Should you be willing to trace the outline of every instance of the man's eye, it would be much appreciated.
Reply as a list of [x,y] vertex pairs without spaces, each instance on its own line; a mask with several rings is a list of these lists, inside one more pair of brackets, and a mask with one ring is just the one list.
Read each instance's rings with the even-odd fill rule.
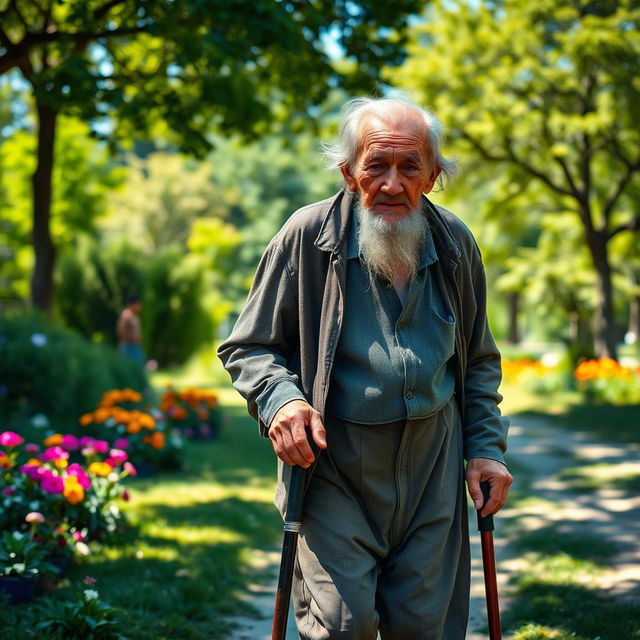
[[369,170],[379,170],[384,166],[380,163],[372,163],[367,166],[368,171]]
[[417,165],[411,164],[406,167],[406,170],[410,172],[415,172],[420,170],[420,169]]

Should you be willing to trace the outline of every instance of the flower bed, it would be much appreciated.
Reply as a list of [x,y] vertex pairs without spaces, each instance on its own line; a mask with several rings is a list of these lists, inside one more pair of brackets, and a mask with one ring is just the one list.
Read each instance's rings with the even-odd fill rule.
[[179,434],[170,430],[163,413],[154,408],[148,409],[143,408],[141,394],[131,389],[114,389],[104,393],[95,411],[81,415],[79,421],[83,432],[98,439],[108,442],[110,446],[120,450],[125,450],[130,458],[140,470],[146,473],[154,469],[177,469],[181,467],[183,444]]
[[640,403],[640,366],[636,367],[625,366],[610,358],[589,359],[580,362],[574,372],[574,376],[578,383],[578,388],[585,396],[591,400],[616,404],[631,404]]
[[502,360],[503,374],[506,381],[517,383],[535,393],[546,393],[576,389],[589,401],[602,402],[613,404],[631,404],[640,403],[640,367],[625,366],[610,358],[582,360],[572,372],[567,372],[561,363],[547,364],[532,359],[510,360]]
[[221,413],[217,396],[213,391],[193,388],[186,388],[182,390],[176,390],[170,384],[167,390],[163,395],[160,402],[160,408],[166,417],[167,422],[171,427],[190,439],[203,439],[214,438],[218,436],[221,423]]

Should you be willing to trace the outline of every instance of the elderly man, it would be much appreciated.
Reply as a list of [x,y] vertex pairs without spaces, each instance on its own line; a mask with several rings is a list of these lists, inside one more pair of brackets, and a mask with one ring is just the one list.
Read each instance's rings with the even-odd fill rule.
[[[310,640],[334,639],[374,640],[379,632],[383,640],[464,639],[468,615],[470,561],[464,480],[476,507],[485,516],[502,508],[512,479],[504,463],[506,424],[499,411],[500,358],[488,327],[485,306],[485,278],[479,250],[469,231],[454,215],[425,198],[441,175],[450,175],[455,167],[439,153],[441,126],[433,115],[405,99],[354,99],[343,108],[339,143],[325,151],[344,176],[345,188],[332,198],[298,210],[270,243],[260,263],[248,301],[230,337],[218,352],[264,435],[268,435],[280,462],[276,503],[282,510],[292,464],[311,467],[293,587],[299,637]],[[479,481],[490,482],[490,498],[484,505]],[[316,444],[317,460],[308,438]]]

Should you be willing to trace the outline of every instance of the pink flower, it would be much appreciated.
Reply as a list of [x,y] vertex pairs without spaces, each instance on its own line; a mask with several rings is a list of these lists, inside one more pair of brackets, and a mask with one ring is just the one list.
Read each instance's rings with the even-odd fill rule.
[[77,542],[84,542],[85,538],[84,534],[80,531],[75,531],[72,533],[73,539]]
[[79,484],[86,490],[91,486],[91,480],[87,474],[82,466],[76,463],[72,463],[66,470],[67,475],[74,476],[78,479]]
[[83,436],[79,438],[78,443],[80,447],[92,446],[95,439],[89,436]]
[[124,501],[129,501],[130,499],[130,495],[128,491],[126,490],[124,490],[122,494],[122,497]]
[[97,581],[96,578],[90,576],[86,576],[83,580],[83,583],[87,585],[92,585],[96,584]]
[[0,433],[0,445],[2,446],[11,448],[21,444],[24,442],[24,438],[18,434],[9,430],[4,432]]
[[109,451],[109,456],[111,461],[115,463],[114,466],[123,462],[127,460],[128,458],[126,451],[120,449],[114,448]]
[[58,459],[63,459],[65,460],[69,458],[69,454],[66,450],[59,446],[53,446],[48,448],[40,455],[40,459],[45,462],[52,461]]
[[116,440],[115,439],[114,446],[115,448],[120,449],[127,449],[129,445],[129,440],[125,438],[121,438]]
[[96,450],[91,446],[84,446],[81,450],[82,455],[86,457],[90,457],[96,454]]
[[40,450],[40,446],[37,444],[33,443],[29,443],[24,446],[25,453],[26,452],[32,454],[36,453]]
[[74,451],[80,448],[79,440],[75,435],[71,434],[63,434],[62,447],[69,451]]
[[15,488],[11,486],[7,486],[2,490],[2,494],[7,495],[11,495],[15,493]]
[[45,518],[43,514],[39,512],[29,512],[25,517],[25,522],[30,523],[41,524],[45,522]]
[[95,440],[92,445],[96,452],[101,453],[106,453],[109,449],[109,444],[107,441],[99,440]]
[[123,465],[123,470],[129,475],[133,476],[137,476],[137,471],[133,464],[129,461],[125,461]]
[[63,493],[64,489],[64,479],[52,473],[49,475],[45,475],[43,471],[43,476],[40,483],[41,489],[47,493],[54,494],[59,494]]

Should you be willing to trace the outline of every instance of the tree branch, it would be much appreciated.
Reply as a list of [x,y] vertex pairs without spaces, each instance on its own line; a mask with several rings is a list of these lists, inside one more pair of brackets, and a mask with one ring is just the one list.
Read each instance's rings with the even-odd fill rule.
[[122,4],[127,0],[108,0],[105,4],[98,8],[94,12],[94,19],[100,19],[105,15],[114,7],[120,4]]
[[611,214],[617,202],[635,173],[640,170],[640,157],[634,162],[625,163],[627,169],[624,175],[621,177],[613,191],[606,201],[603,211],[604,220],[609,220]]
[[20,61],[27,57],[31,49],[37,45],[54,42],[67,41],[85,43],[102,38],[109,38],[126,35],[133,35],[148,31],[148,25],[143,25],[134,27],[123,27],[111,30],[107,30],[95,32],[77,32],[73,33],[58,31],[42,33],[28,33],[19,43],[15,44],[11,43],[11,47],[9,51],[0,57],[0,75],[8,71],[12,68],[20,65]]
[[638,214],[633,218],[626,224],[617,226],[608,233],[607,236],[610,239],[616,235],[624,231],[640,231],[640,214]]
[[25,32],[28,32],[29,28],[29,25],[22,14],[17,5],[16,0],[10,0],[9,7],[13,7],[14,13],[15,13],[25,29]]
[[538,170],[527,162],[516,155],[513,146],[513,141],[509,136],[505,136],[504,141],[508,158],[515,164],[523,169],[531,175],[539,179],[551,189],[556,192],[576,198],[576,194],[572,190],[565,188],[551,180],[546,174]]

